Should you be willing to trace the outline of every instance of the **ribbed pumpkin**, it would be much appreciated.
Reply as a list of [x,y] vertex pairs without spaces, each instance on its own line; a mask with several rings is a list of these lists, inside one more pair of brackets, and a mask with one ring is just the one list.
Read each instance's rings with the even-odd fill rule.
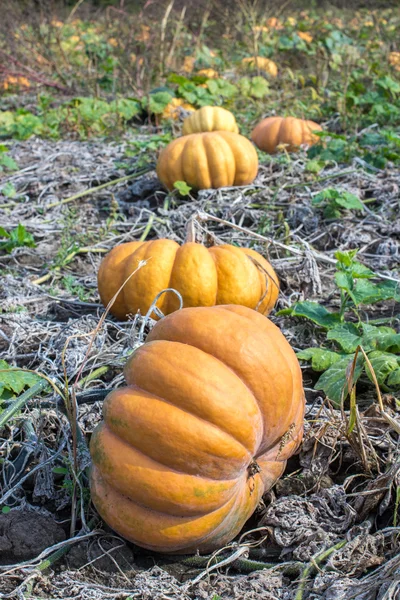
[[184,119],[182,133],[185,135],[201,132],[222,131],[230,131],[236,133],[239,131],[234,115],[229,111],[221,107],[206,106],[199,109]]
[[301,145],[305,145],[310,146],[318,142],[319,138],[312,133],[315,131],[322,131],[322,127],[318,124],[312,121],[289,117],[285,118],[272,116],[264,119],[253,129],[251,137],[258,148],[271,154],[276,152],[279,145],[286,144],[289,152],[298,150]]
[[247,68],[251,70],[254,70],[258,68],[273,77],[276,77],[278,73],[278,68],[275,62],[265,57],[256,56],[258,57],[249,57],[242,59],[241,63],[243,67]]
[[251,142],[241,135],[231,132],[219,131],[215,132],[196,133],[183,136],[172,141],[161,151],[157,165],[157,175],[167,189],[172,190],[175,181],[184,181],[195,190],[203,189],[245,185],[251,183],[257,175],[258,165],[257,153]]
[[[130,242],[118,245],[103,259],[98,272],[98,288],[102,303],[106,306],[129,276],[137,269],[140,261],[148,261],[128,280],[111,308],[111,313],[118,318],[124,319],[140,310],[142,315],[146,314],[157,294],[163,289],[174,288],[180,293],[183,299],[184,307],[199,306],[213,306],[217,304],[239,304],[255,309],[264,314],[268,314],[275,305],[279,291],[279,282],[276,274],[271,265],[258,253],[251,249],[225,245],[215,246],[208,248],[198,243],[188,242],[180,246],[174,241],[165,239],[146,242]],[[165,315],[179,309],[179,300],[174,292],[167,292],[159,298],[157,305]]]
[[104,420],[93,433],[90,446],[93,463],[91,474],[92,500],[103,519],[117,532],[137,545],[160,552],[182,553],[199,551],[209,552],[226,544],[236,536],[257,506],[262,496],[282,474],[287,459],[297,448],[302,436],[304,405],[301,371],[295,354],[278,328],[265,317],[246,307],[228,305],[210,308],[189,308],[178,311],[159,321],[148,335],[147,342],[136,350],[126,365],[124,373],[128,386],[114,391],[106,397],[103,408]]

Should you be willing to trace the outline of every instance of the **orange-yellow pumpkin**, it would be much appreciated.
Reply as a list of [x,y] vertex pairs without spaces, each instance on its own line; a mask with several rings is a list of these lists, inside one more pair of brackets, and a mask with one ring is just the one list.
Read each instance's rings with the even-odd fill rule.
[[252,139],[259,149],[271,154],[276,152],[279,146],[285,144],[288,151],[290,152],[298,150],[301,145],[305,145],[310,146],[318,142],[319,138],[313,132],[318,131],[322,131],[322,127],[313,121],[300,119],[292,117],[277,117],[273,116],[263,119],[253,130],[251,136]]
[[191,115],[187,116],[183,123],[182,133],[185,135],[202,132],[221,131],[230,131],[236,133],[239,131],[234,115],[229,111],[221,107],[205,106],[192,113]]
[[182,309],[160,320],[151,331],[145,344],[135,351],[125,367],[124,375],[128,386],[110,392],[103,406],[104,421],[93,433],[90,446],[93,463],[91,474],[92,500],[103,519],[118,533],[138,545],[155,551],[177,553],[212,551],[223,546],[235,537],[256,508],[262,496],[282,474],[286,461],[298,447],[302,436],[304,405],[301,371],[295,354],[278,328],[265,317],[247,307],[228,305],[216,307]]
[[[102,303],[106,306],[128,278],[138,267],[140,261],[147,261],[126,283],[110,310],[116,318],[124,319],[140,310],[142,315],[146,314],[158,293],[163,289],[170,288],[176,289],[182,296],[184,307],[199,306],[212,306],[218,304],[240,304],[257,310],[263,314],[268,314],[275,305],[279,291],[279,281],[273,268],[261,255],[252,249],[235,247],[231,245],[220,245],[209,248],[194,242],[187,242],[181,246],[173,240],[161,239],[147,242],[130,242],[118,245],[103,259],[98,272],[98,288]],[[157,306],[165,315],[179,309],[179,298],[172,292],[167,292],[158,299]]]
[[198,75],[207,77],[208,79],[217,78],[219,77],[219,75],[217,71],[211,68],[205,68],[198,71],[197,74]]
[[161,152],[157,164],[157,175],[167,189],[172,190],[176,181],[184,181],[194,189],[204,189],[246,185],[252,182],[256,176],[258,168],[258,160],[256,150],[249,140],[238,134],[226,131],[196,133],[178,138],[169,143]]
[[192,112],[196,109],[191,105],[187,103],[182,99],[178,98],[172,98],[168,105],[165,108],[161,115],[161,119],[174,119],[174,120],[178,119],[181,113],[181,109]]
[[259,69],[263,71],[273,77],[277,77],[278,72],[278,68],[275,62],[270,59],[263,57],[258,56],[256,57],[251,57],[243,58],[241,62],[243,67],[248,68],[251,70]]

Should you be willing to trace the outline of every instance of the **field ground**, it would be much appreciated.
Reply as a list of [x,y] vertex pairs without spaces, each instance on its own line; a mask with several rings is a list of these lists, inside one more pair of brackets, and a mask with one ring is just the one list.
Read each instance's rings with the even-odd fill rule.
[[[178,9],[147,30],[144,16],[130,41],[121,15],[112,20],[108,13],[60,15],[42,25],[16,23],[8,32],[0,31],[0,53],[17,59],[0,66],[0,250],[0,594],[5,598],[188,600],[394,600],[400,597],[400,446],[400,316],[400,62],[397,11],[311,12],[284,10],[273,24],[243,3],[240,19],[245,36],[228,27],[216,41],[217,15],[209,14],[196,38]],[[284,476],[267,495],[238,540],[215,557],[170,557],[156,555],[124,542],[101,522],[89,500],[87,472],[90,462],[87,443],[100,417],[106,391],[122,385],[122,366],[138,340],[142,316],[123,323],[105,315],[97,291],[96,273],[103,255],[116,244],[129,240],[167,237],[183,243],[188,220],[194,216],[198,240],[250,246],[270,259],[282,283],[279,301],[271,316],[301,357],[307,403],[304,441],[298,454],[290,460]],[[316,119],[328,133],[317,146],[294,153],[259,154],[260,168],[254,184],[240,188],[166,193],[154,172],[159,149],[179,133],[184,112],[164,114],[173,96],[197,107],[215,102],[233,110],[244,136],[261,117],[279,112]],[[273,58],[280,70],[276,79],[263,72],[244,73],[238,65],[244,56],[254,56],[254,43],[259,55]],[[192,42],[199,42],[191,72],[185,64]],[[217,69],[219,77],[197,76],[199,68]],[[346,394],[352,364],[358,387]],[[266,27],[254,37],[254,27]]]

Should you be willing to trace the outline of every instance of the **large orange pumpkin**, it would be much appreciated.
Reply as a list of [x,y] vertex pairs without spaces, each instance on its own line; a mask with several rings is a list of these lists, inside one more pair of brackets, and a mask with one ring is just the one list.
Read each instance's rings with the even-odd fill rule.
[[301,371],[295,354],[278,328],[265,317],[247,307],[228,305],[210,308],[190,308],[175,312],[159,321],[150,333],[145,344],[135,351],[126,366],[124,374],[128,385],[109,394],[104,403],[104,421],[93,433],[90,446],[93,463],[91,474],[92,499],[101,516],[115,531],[136,544],[155,551],[177,553],[201,551],[209,552],[226,544],[236,536],[257,506],[262,496],[282,474],[287,459],[297,448],[302,437],[304,404]]
[[157,175],[166,188],[172,190],[176,181],[184,181],[194,189],[203,189],[245,185],[251,183],[257,175],[258,161],[256,150],[249,140],[238,134],[226,131],[216,131],[214,132],[196,133],[178,138],[169,143],[160,153],[157,166]]
[[312,133],[315,131],[322,131],[322,127],[318,124],[312,121],[289,117],[285,118],[272,116],[264,119],[253,129],[251,137],[258,148],[271,154],[276,152],[279,145],[285,144],[290,152],[298,150],[301,145],[305,145],[310,146],[318,142],[319,138]]
[[210,106],[206,106],[199,109],[192,114],[186,117],[183,123],[182,134],[186,135],[194,133],[212,131],[230,131],[236,133],[239,131],[234,115],[229,111],[221,107]]
[[[147,313],[157,294],[163,289],[174,288],[181,294],[184,307],[197,306],[210,306],[229,303],[245,305],[267,315],[275,305],[279,291],[279,282],[273,267],[255,250],[225,244],[209,248],[194,242],[188,242],[180,246],[175,241],[164,239],[146,242],[130,242],[118,245],[103,259],[98,272],[98,288],[102,303],[106,306],[128,278],[138,267],[140,261],[147,261],[126,283],[110,310],[116,318],[124,319],[140,310],[143,315]],[[165,315],[179,309],[179,298],[172,292],[167,292],[158,299],[157,306]]]

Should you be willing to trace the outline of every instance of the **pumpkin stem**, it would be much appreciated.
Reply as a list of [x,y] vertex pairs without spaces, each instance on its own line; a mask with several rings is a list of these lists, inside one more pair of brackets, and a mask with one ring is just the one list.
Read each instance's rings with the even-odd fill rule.
[[257,474],[261,472],[261,469],[255,459],[253,459],[249,465],[247,471],[248,469],[248,478],[254,477]]

